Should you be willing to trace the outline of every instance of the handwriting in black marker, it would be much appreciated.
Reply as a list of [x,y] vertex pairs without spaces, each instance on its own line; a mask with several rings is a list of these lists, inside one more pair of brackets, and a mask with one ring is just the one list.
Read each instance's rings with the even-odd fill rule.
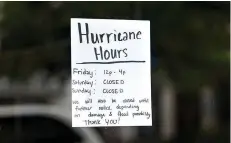
[[91,113],[91,111],[88,115],[88,117],[94,117],[92,118],[97,117],[98,117],[102,119],[105,117],[105,114],[97,113]]
[[125,63],[144,63],[147,61],[113,61],[109,62],[85,62],[75,63],[78,64],[112,64]]
[[128,110],[127,112],[124,112],[118,111],[118,115],[119,117],[123,116],[121,117],[125,116],[129,116]]
[[72,85],[89,85],[91,88],[93,85],[93,81],[89,80],[72,80]]
[[98,103],[106,103],[106,100],[104,99],[98,99]]
[[103,94],[119,94],[124,92],[123,89],[114,89],[108,88],[104,88],[102,91]]
[[75,114],[74,116],[75,118],[79,118],[80,116],[80,114]]
[[91,108],[93,107],[89,107],[81,106],[82,107],[76,106],[75,109],[77,111],[85,111],[93,109]]
[[76,88],[72,88],[72,93],[79,93],[92,95],[92,90],[91,89],[81,88],[82,89]]
[[92,99],[90,98],[89,98],[85,100],[85,104],[91,104],[92,103]]
[[111,110],[111,106],[104,106],[106,105],[99,107],[99,110]]
[[[141,31],[137,31],[133,32],[132,31],[128,32],[127,31],[117,32],[117,30],[111,31],[108,33],[92,33],[89,25],[87,24],[89,23],[85,23],[85,26],[80,25],[83,23],[78,23],[79,38],[79,42],[81,43],[85,43],[89,44],[90,43],[94,44],[101,43],[111,43],[113,40],[113,42],[120,41],[136,40],[140,40],[141,38],[142,33]],[[85,41],[84,39],[85,36]]]
[[100,120],[83,120],[83,123],[84,121],[86,125],[100,125],[100,123],[101,125]]
[[112,99],[112,103],[116,103],[116,99]]
[[126,72],[124,70],[120,69],[119,68],[119,73],[121,73],[121,75],[125,75]]
[[84,69],[73,68],[73,76],[75,74],[87,76],[90,76],[90,78],[93,78],[93,72],[84,68]]
[[107,85],[108,83],[108,85],[117,84],[124,84],[124,80],[113,80],[105,79],[102,81],[104,82],[102,83]]

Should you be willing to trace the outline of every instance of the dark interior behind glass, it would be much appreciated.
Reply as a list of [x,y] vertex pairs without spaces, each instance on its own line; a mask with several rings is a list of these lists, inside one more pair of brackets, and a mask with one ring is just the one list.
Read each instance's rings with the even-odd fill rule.
[[74,143],[81,142],[81,137],[75,133],[73,131],[71,127],[68,127],[62,123],[54,119],[49,118],[45,117],[35,116],[28,116],[26,117],[18,117],[4,118],[0,118],[0,143]]

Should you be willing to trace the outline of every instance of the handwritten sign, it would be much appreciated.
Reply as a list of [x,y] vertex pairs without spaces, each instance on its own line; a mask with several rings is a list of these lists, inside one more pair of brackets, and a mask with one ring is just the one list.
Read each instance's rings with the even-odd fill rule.
[[72,87],[72,127],[90,127],[113,126],[152,126],[151,98],[150,55],[150,21],[120,20],[92,19],[85,19],[71,18],[71,43]]

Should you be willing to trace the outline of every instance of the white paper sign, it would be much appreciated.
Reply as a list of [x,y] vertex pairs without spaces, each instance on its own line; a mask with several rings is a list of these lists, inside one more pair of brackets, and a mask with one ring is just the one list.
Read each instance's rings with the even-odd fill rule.
[[88,19],[71,18],[71,44],[72,78],[72,127],[90,127],[113,126],[152,126],[151,93],[150,52],[150,21],[124,20],[89,19]]

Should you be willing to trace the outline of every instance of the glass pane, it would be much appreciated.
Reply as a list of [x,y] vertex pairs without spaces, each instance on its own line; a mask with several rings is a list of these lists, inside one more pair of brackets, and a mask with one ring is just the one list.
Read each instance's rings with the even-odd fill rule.
[[64,125],[64,124],[57,121],[53,119],[42,117],[17,117],[15,118],[0,118],[0,124],[1,128],[0,141],[2,143],[40,143],[47,142],[54,143],[52,142],[59,143],[72,143],[81,142],[81,139],[79,135],[75,134],[72,130],[73,129]]

